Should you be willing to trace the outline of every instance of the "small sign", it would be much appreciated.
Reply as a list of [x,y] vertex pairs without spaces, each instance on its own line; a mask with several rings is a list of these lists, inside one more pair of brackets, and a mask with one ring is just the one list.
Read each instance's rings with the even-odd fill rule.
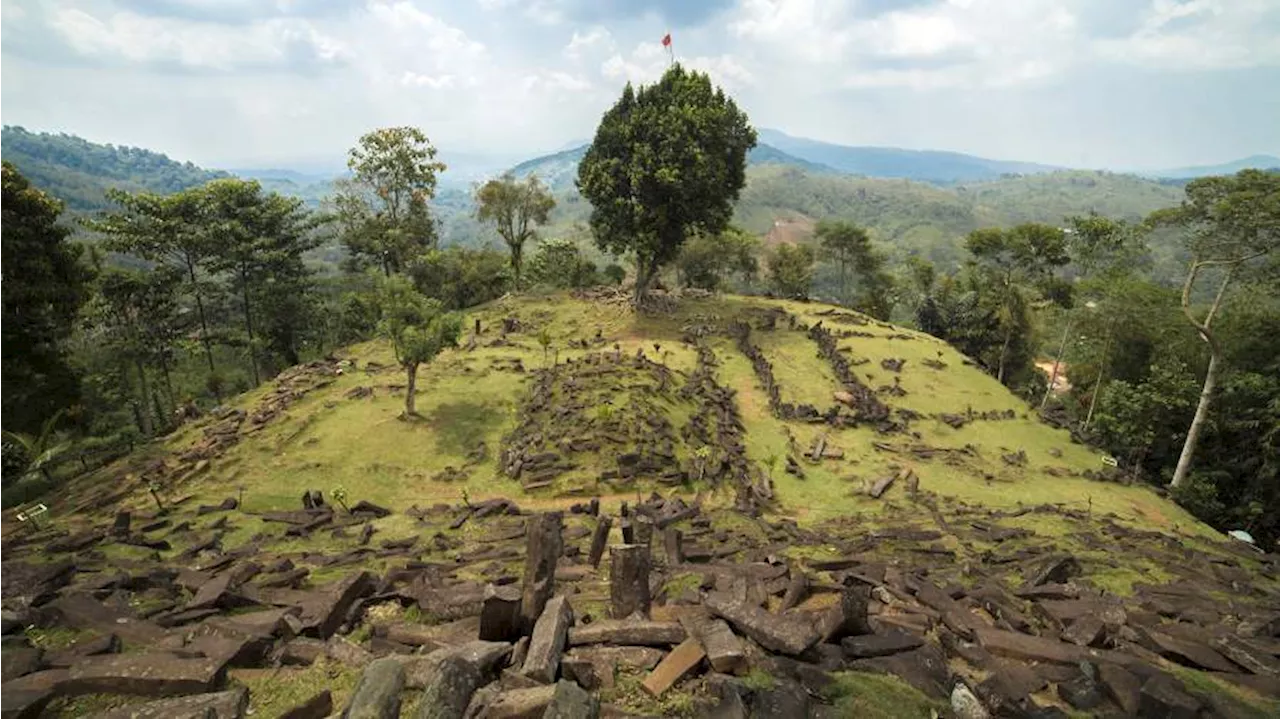
[[26,522],[42,515],[48,512],[47,506],[41,503],[29,508],[18,512],[16,515],[19,521]]
[[1118,461],[1113,457],[1109,456],[1105,456],[1101,458],[1103,464],[1109,467],[1118,467]]

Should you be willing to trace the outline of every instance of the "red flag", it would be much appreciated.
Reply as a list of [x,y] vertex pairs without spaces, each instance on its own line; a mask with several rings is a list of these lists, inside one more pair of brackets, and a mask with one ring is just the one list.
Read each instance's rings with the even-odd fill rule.
[[670,47],[672,42],[670,33],[666,33],[662,39],[662,45],[665,47]]

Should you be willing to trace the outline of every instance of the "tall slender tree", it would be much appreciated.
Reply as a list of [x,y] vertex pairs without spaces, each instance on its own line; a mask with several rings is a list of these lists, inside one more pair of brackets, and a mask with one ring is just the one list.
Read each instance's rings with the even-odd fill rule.
[[837,220],[825,220],[818,223],[815,234],[825,254],[837,263],[839,270],[841,301],[848,301],[846,276],[848,266],[855,263],[857,259],[872,252],[870,235],[865,229],[849,222]]
[[[1155,213],[1148,219],[1151,225],[1168,224],[1178,226],[1186,232],[1191,258],[1183,286],[1181,305],[1187,319],[1208,346],[1210,355],[1198,403],[1170,484],[1175,488],[1183,486],[1190,474],[1199,435],[1207,419],[1223,357],[1223,351],[1213,327],[1213,323],[1233,282],[1253,264],[1280,248],[1280,172],[1245,170],[1233,176],[1210,177],[1194,180],[1186,187],[1186,198],[1180,207]],[[1193,300],[1197,282],[1210,273],[1215,273],[1218,285],[1208,308],[1198,308]]]
[[310,233],[311,221],[300,200],[263,192],[259,182],[234,179],[223,179],[210,182],[202,188],[211,239],[220,249],[210,262],[213,270],[226,273],[240,300],[248,353],[255,386],[261,382],[259,335],[261,320],[257,313],[272,311],[272,298],[287,298],[301,291],[308,273],[302,260],[303,253],[315,245]]
[[553,196],[534,174],[520,182],[509,172],[496,179],[489,180],[476,191],[477,208],[475,217],[482,222],[491,222],[510,250],[512,270],[515,286],[521,287],[523,250],[527,242],[537,238],[536,227],[548,223],[549,214],[556,204]]

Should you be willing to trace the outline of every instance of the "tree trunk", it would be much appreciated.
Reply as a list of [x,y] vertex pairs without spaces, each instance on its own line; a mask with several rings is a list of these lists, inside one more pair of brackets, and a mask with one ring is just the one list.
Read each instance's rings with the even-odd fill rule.
[[514,242],[511,245],[511,261],[514,278],[514,286],[517,291],[521,289],[522,261],[522,245]]
[[842,255],[839,262],[840,272],[840,286],[841,304],[849,305],[846,286],[846,262]]
[[139,416],[142,431],[145,436],[149,437],[153,436],[154,426],[152,414],[153,410],[149,384],[145,369],[141,360],[136,360],[135,365],[139,378],[139,383],[140,398],[139,405],[141,409]]
[[261,384],[254,340],[254,336],[247,278],[246,274],[242,269],[241,274],[242,296],[246,329],[248,340],[248,348],[255,387]]
[[[193,294],[196,302],[201,329],[201,341],[204,348],[210,373],[212,374],[216,371],[211,350],[206,314],[201,293],[198,287],[194,263],[188,258],[187,263],[188,274],[192,285]],[[219,401],[222,397],[216,396]]]
[[1194,417],[1188,431],[1170,487],[1175,489],[1185,484],[1189,474],[1199,434],[1207,418],[1212,397],[1216,384],[1216,372],[1219,359],[1217,350],[1211,352],[1210,360]]
[[415,363],[406,366],[407,380],[407,384],[405,400],[405,413],[406,417],[411,417],[416,416],[416,374],[419,366]]
[[1087,415],[1081,430],[1087,430],[1091,422],[1096,406],[1103,380],[1106,366],[1106,361],[1109,354],[1109,350],[1114,334],[1113,329],[1114,319],[1112,324],[1108,326],[1108,332],[1098,373],[1093,390]]
[[1210,360],[1194,417],[1188,431],[1170,487],[1177,488],[1184,485],[1189,475],[1199,434],[1207,417],[1216,383],[1216,373],[1221,351],[1210,329],[1213,318],[1220,307],[1227,288],[1238,265],[1234,263],[1230,265],[1203,322],[1198,322],[1192,314],[1190,304],[1190,294],[1201,264],[1198,260],[1193,264],[1184,287],[1182,305],[1184,313],[1193,326],[1195,326],[1210,348]]
[[1006,333],[999,357],[997,377],[998,381],[1002,384],[1004,383],[1006,358],[1008,348],[1011,342],[1013,331],[1011,324]]

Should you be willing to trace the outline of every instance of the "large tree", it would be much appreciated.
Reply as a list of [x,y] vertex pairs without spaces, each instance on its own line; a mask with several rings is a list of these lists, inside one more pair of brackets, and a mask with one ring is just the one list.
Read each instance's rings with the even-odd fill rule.
[[170,195],[161,195],[145,192],[132,193],[113,188],[107,191],[107,196],[118,208],[86,222],[86,226],[105,235],[107,248],[119,252],[128,253],[149,261],[169,264],[181,270],[189,293],[194,301],[200,329],[200,338],[210,373],[216,372],[206,301],[209,291],[206,274],[215,249],[210,243],[209,233],[205,232],[207,218],[202,215],[202,188],[189,189]]
[[842,302],[848,300],[846,279],[848,267],[873,252],[869,233],[863,228],[846,221],[834,220],[822,220],[816,227],[815,234],[825,254],[838,264],[840,284],[840,297]]
[[814,251],[808,245],[794,245],[786,243],[777,246],[767,260],[770,283],[773,290],[784,297],[799,299],[807,298],[813,279],[813,265],[815,257]]
[[616,104],[606,112],[578,169],[577,188],[593,206],[590,223],[600,249],[617,254],[632,253],[636,263],[635,301],[640,304],[662,266],[676,258],[687,236],[693,231],[714,234],[725,230],[732,215],[732,205],[745,183],[746,154],[756,143],[756,134],[744,112],[703,74],[674,64],[656,84],[634,88],[628,83]]
[[335,201],[343,239],[355,262],[367,262],[382,268],[386,275],[402,271],[412,259],[435,246],[436,229],[428,204],[435,193],[438,174],[446,170],[446,164],[435,160],[437,150],[420,129],[412,127],[380,128],[364,135],[348,154],[348,166],[353,176],[341,183]]
[[64,345],[72,330],[78,309],[86,298],[90,271],[80,262],[82,248],[68,240],[69,231],[56,223],[63,205],[34,187],[9,162],[3,162],[2,231],[3,350],[3,419],[5,427],[20,432],[38,432],[46,420],[75,401],[78,380],[67,363]]
[[722,232],[711,235],[699,233],[690,238],[682,249],[677,264],[683,286],[712,290],[720,290],[734,273],[739,275],[744,282],[750,282],[759,271],[758,255],[762,243],[758,237],[732,225]]
[[[276,324],[278,331],[281,320],[278,310],[294,317],[296,300],[307,290],[309,273],[303,262],[303,253],[315,246],[311,219],[298,199],[264,192],[258,182],[235,179],[210,181],[202,190],[211,239],[220,249],[211,260],[211,269],[228,274],[232,287],[239,296],[249,358],[255,386],[260,383],[259,338],[264,321]],[[289,319],[286,324],[284,340],[278,335],[272,338],[284,351],[285,362],[296,362],[296,323]]]
[[[170,417],[176,406],[169,370],[173,350],[179,336],[177,293],[180,277],[176,268],[163,266],[153,271],[109,269],[101,277],[88,314],[93,322],[92,339],[110,352],[123,368],[132,369],[134,373],[128,384],[135,386],[132,402],[140,430],[145,437],[155,434],[155,416]],[[164,403],[158,402],[149,373],[157,368],[162,371],[166,388]],[[157,412],[158,404],[163,406],[163,412]],[[128,378],[128,370],[121,374]]]
[[547,224],[550,212],[556,203],[548,189],[533,174],[522,181],[517,181],[511,173],[507,173],[498,178],[488,181],[476,191],[477,206],[476,215],[481,222],[492,222],[510,251],[513,276],[516,287],[520,288],[524,246],[528,241],[537,238],[536,226]]
[[[1173,224],[1186,231],[1191,259],[1183,286],[1181,306],[1188,321],[1208,346],[1210,355],[1195,414],[1187,433],[1170,486],[1177,488],[1184,484],[1190,473],[1199,436],[1207,418],[1224,352],[1212,325],[1234,279],[1248,270],[1250,265],[1276,251],[1280,244],[1280,172],[1245,170],[1233,176],[1208,177],[1192,181],[1186,188],[1186,198],[1180,207],[1154,213],[1150,219],[1152,225]],[[1213,273],[1218,286],[1207,308],[1195,306],[1193,299],[1198,281]]]
[[973,255],[977,269],[997,297],[1001,307],[1000,316],[1004,337],[997,362],[996,377],[1001,382],[1005,381],[1010,347],[1016,334],[1030,329],[1026,320],[1033,293],[1051,280],[1054,269],[1068,263],[1066,236],[1062,229],[1042,224],[1028,223],[1007,229],[991,228],[976,230],[966,237],[966,247]]
[[427,297],[416,290],[410,280],[400,275],[385,280],[379,292],[380,330],[392,343],[397,361],[405,369],[407,380],[404,417],[409,418],[416,416],[416,389],[417,373],[421,364],[428,363],[446,348],[456,346],[461,329],[461,318],[456,314],[446,311],[440,301]]

